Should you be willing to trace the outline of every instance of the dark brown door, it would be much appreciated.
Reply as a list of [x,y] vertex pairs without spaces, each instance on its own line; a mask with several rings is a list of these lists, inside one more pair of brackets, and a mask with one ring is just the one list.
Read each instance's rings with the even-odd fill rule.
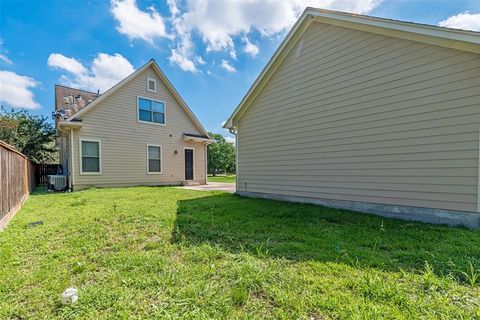
[[191,149],[185,149],[185,180],[193,180],[194,178],[193,158],[193,150]]

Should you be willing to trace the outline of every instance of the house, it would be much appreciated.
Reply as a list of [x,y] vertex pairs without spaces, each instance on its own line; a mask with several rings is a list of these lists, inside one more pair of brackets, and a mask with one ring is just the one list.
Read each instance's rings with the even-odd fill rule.
[[69,178],[69,187],[75,191],[92,186],[103,187],[113,187],[143,185],[206,184],[207,144],[212,141],[205,130],[181,97],[159,68],[153,59],[102,94],[89,92],[57,85],[55,89],[55,107],[57,119],[56,123],[61,164]]
[[237,193],[244,196],[268,198],[312,203],[410,220],[473,227],[480,226],[479,143],[480,97],[480,33],[450,29],[319,9],[307,8],[223,127],[236,134],[237,158]]

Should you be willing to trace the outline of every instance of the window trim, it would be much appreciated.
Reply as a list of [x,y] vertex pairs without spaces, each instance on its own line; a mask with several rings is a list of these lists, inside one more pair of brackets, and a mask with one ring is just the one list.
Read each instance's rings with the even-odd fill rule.
[[[161,174],[163,173],[163,149],[162,145],[152,144],[146,144],[146,173],[150,175]],[[159,147],[160,149],[160,172],[150,172],[149,169],[149,147]]]
[[183,162],[184,176],[184,180],[187,181],[185,175],[185,150],[192,150],[192,154],[193,162],[192,167],[193,165],[193,179],[188,181],[196,181],[195,176],[196,172],[195,168],[195,148],[193,147],[184,147],[183,158]]
[[[140,123],[150,124],[162,126],[165,126],[167,121],[166,117],[166,113],[167,105],[165,101],[154,99],[148,97],[142,96],[137,96],[137,101],[136,105],[137,111],[137,122]],[[159,123],[157,122],[140,120],[139,114],[140,116],[139,102],[140,98],[156,102],[163,103],[164,105],[164,123]]]
[[[79,157],[80,175],[101,175],[102,173],[102,152],[101,141],[100,139],[86,138],[79,138]],[[83,169],[83,160],[82,162],[83,156],[82,143],[83,141],[90,142],[97,142],[99,146],[99,172],[84,172]]]
[[[148,77],[147,75],[146,90],[148,92],[157,93],[157,80],[154,78]],[[154,85],[154,89],[152,91],[149,87],[149,82],[152,81],[153,81]]]

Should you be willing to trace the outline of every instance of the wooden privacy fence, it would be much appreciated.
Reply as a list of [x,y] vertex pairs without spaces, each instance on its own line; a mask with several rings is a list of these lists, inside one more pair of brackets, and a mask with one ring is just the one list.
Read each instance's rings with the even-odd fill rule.
[[59,164],[36,164],[35,167],[36,173],[37,185],[47,185],[48,183],[48,175],[54,175],[63,173],[62,170],[62,166]]
[[0,231],[21,207],[24,202],[28,197],[30,193],[36,185],[37,180],[35,166],[26,156],[19,152],[13,147],[0,140]]

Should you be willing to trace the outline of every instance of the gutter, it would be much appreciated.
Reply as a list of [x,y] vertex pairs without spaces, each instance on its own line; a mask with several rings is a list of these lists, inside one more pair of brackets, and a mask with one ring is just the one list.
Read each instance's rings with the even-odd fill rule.
[[71,128],[70,133],[70,165],[71,167],[69,171],[69,190],[72,191],[74,182],[74,177],[73,173],[74,169],[74,156],[73,151],[74,153],[73,140],[73,128]]
[[63,121],[61,122],[58,123],[59,128],[60,126],[74,128],[79,128],[83,127],[83,123],[79,121]]

